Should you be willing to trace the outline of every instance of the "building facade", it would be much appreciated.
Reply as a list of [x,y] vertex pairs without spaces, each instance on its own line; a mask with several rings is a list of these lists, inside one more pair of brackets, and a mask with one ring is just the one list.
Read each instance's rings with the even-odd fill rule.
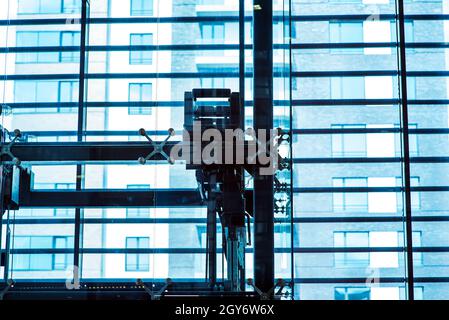
[[[290,9],[287,1],[274,1],[274,126],[289,127],[292,108],[294,193],[293,206],[294,229],[285,223],[276,223],[275,244],[279,252],[275,254],[276,277],[295,280],[295,299],[405,299],[407,273],[405,260],[403,187],[400,92],[397,38],[396,3],[392,0],[293,0]],[[181,139],[184,92],[199,87],[228,88],[239,92],[239,4],[237,0],[90,0],[89,12],[87,64],[85,130],[82,141],[138,141],[138,128],[150,129],[152,138],[161,139],[172,126],[178,133],[173,139]],[[5,71],[0,99],[11,110],[2,123],[8,129],[21,128],[27,143],[77,141],[80,51],[61,48],[79,46],[81,1],[5,0],[0,3],[0,20],[15,22],[0,26],[0,47],[12,49],[0,53],[0,64]],[[448,31],[445,19],[411,18],[405,20],[407,51],[410,144],[411,170],[412,199],[414,255],[415,299],[449,298],[444,278],[448,271],[446,211],[449,205],[445,190],[423,191],[420,187],[446,187],[447,163],[426,159],[430,157],[445,157],[448,153],[447,81],[445,77],[447,52],[435,44],[446,42]],[[151,279],[203,280],[205,275],[205,235],[205,208],[106,208],[83,210],[82,247],[90,249],[152,249],[150,254],[92,253],[81,255],[81,277],[86,280]],[[142,166],[135,164],[85,164],[82,181],[85,189],[196,189],[195,175],[182,164],[172,165],[161,163]],[[9,215],[16,221],[11,245],[16,248],[71,249],[74,242],[73,209],[49,208],[45,209],[22,209]],[[74,260],[71,254],[17,254],[11,261],[10,276],[16,279],[64,279]],[[76,164],[50,164],[33,166],[35,189],[76,189]],[[447,0],[405,0],[405,15],[447,14]],[[249,46],[245,51],[245,91],[247,126],[251,126],[252,72],[252,50]],[[245,1],[245,45],[252,44],[251,1]],[[247,253],[247,276],[252,277],[252,253]],[[291,25],[282,20],[288,10],[292,17]],[[137,220],[155,218],[155,223],[142,223]],[[291,45],[287,53],[281,45]]]

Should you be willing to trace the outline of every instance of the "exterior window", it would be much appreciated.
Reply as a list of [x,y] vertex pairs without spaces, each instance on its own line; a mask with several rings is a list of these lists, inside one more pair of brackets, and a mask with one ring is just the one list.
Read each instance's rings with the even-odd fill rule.
[[[61,32],[47,31],[20,31],[16,33],[16,42],[18,47],[25,47],[29,46],[34,47],[45,47],[50,46],[54,47],[65,46],[80,46],[80,32],[65,31]],[[79,52],[29,52],[25,53],[16,53],[16,63],[54,63],[61,62],[70,63],[79,62]]]
[[[63,81],[59,82],[59,93],[58,102],[76,102],[78,101],[79,89],[78,81]],[[65,108],[59,107],[57,112],[76,112],[77,108],[76,107],[72,108]]]
[[149,16],[153,15],[153,0],[131,0],[131,8],[130,15],[133,16]]
[[[330,43],[363,43],[363,23],[329,23],[330,39]],[[363,53],[363,48],[345,48],[343,49],[331,49],[331,53]]]
[[339,248],[348,248],[347,252],[335,252],[335,267],[346,267],[359,268],[363,267],[380,268],[398,268],[398,253],[396,252],[381,251],[371,252],[350,252],[350,248],[359,247],[372,247],[374,248],[389,247],[395,248],[399,246],[398,236],[398,232],[390,231],[336,231],[334,234],[334,247]]
[[370,288],[362,287],[337,287],[335,288],[334,289],[334,299],[337,300],[370,300]]
[[[150,210],[147,208],[127,208],[126,212],[127,218],[148,218],[150,215]],[[127,189],[144,189],[148,190],[152,187],[148,184],[133,184],[131,185],[127,185]]]
[[128,108],[128,115],[151,115],[152,111],[151,107],[136,106],[132,106],[132,102],[147,102],[152,100],[152,84],[146,83],[129,83],[129,99],[130,105]]
[[[61,32],[61,46],[79,46],[80,44],[80,32],[64,31],[65,32]],[[80,56],[79,52],[61,52],[60,55],[60,62],[71,62],[69,63],[79,62]]]
[[69,217],[73,215],[74,214],[73,209],[63,208],[54,208],[53,211],[53,215],[56,217]]
[[[364,247],[369,247],[369,232],[334,232],[334,247],[339,248]],[[370,260],[370,252],[342,252],[344,253],[336,252],[335,255],[335,265],[338,267],[368,267]]]
[[61,12],[61,1],[55,0],[18,0],[18,14],[56,14]]
[[[70,255],[68,254],[54,254],[53,257],[53,270],[66,270],[69,264],[70,259]],[[53,238],[53,247],[56,249],[64,249],[73,247],[73,237],[62,237],[58,236]]]
[[81,0],[18,0],[18,14],[55,14],[64,13],[69,14],[80,13],[81,9]]
[[[13,256],[14,260],[13,263],[14,270],[21,271],[45,271],[66,270],[70,263],[71,255],[69,254],[17,254]],[[68,249],[73,247],[73,236],[16,236],[14,239],[15,248],[20,249]]]
[[[58,81],[14,81],[14,101],[20,103],[45,102],[58,102]],[[39,108],[32,108],[20,109],[14,110],[14,113],[53,113],[58,110],[55,108]]]
[[[360,192],[349,192],[345,193],[333,193],[333,212],[367,212],[368,208],[368,197],[367,193]],[[333,178],[333,187],[367,187],[367,178],[354,178]]]
[[[125,271],[129,272],[136,271],[140,271],[149,272],[149,254],[126,254],[126,262]],[[126,237],[126,249],[145,249],[149,248],[149,237]]]
[[[152,52],[150,51],[133,50],[129,52],[130,56],[129,63],[132,64],[152,64]],[[153,34],[130,34],[130,46],[139,46],[144,45],[148,46],[153,44]]]
[[[78,102],[78,81],[16,81],[14,84],[15,98],[15,102]],[[70,112],[77,112],[77,107],[65,108],[60,107],[56,108],[35,108],[31,112],[38,113]],[[29,113],[31,109],[24,109],[23,113]],[[14,113],[21,113],[22,109],[17,109]]]
[[215,43],[221,43],[224,41],[225,35],[225,24],[223,23],[204,23],[200,25],[201,31],[201,36],[203,41],[205,41]]
[[200,80],[202,89],[203,88],[225,88],[225,79],[223,78],[201,78]]
[[[16,33],[16,42],[18,47],[22,47],[29,46],[36,47],[53,46],[57,47],[60,45],[59,32],[47,31],[20,31]],[[16,63],[55,63],[59,62],[59,52],[29,52],[25,53],[16,53]]]
[[[367,155],[367,149],[366,134],[350,134],[343,133],[339,134],[332,134],[332,157],[363,157]],[[366,128],[366,125],[360,124],[344,124],[342,125],[331,125],[331,129],[362,129]]]
[[81,9],[81,0],[63,0],[62,5],[62,12],[67,14],[80,13]]
[[365,82],[363,77],[331,77],[331,99],[365,99]]

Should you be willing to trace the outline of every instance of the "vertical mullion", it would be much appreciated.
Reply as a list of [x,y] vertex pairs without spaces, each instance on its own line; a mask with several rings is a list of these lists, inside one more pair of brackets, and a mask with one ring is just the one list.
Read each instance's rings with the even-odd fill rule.
[[403,157],[403,173],[404,177],[403,181],[404,189],[405,229],[406,227],[406,249],[407,271],[406,279],[407,279],[408,300],[414,300],[414,279],[413,256],[412,218],[411,199],[410,147],[409,143],[408,112],[407,83],[406,53],[404,5],[404,0],[397,0],[397,9],[399,41],[400,73],[401,111],[402,133]]
[[289,41],[288,45],[289,55],[289,120],[290,143],[289,144],[290,158],[289,162],[290,168],[290,204],[290,213],[291,219],[290,223],[291,227],[291,281],[292,298],[294,301],[295,293],[295,285],[294,281],[295,277],[295,263],[294,244],[295,226],[293,217],[294,207],[294,200],[293,183],[294,185],[293,160],[294,156],[293,151],[293,138],[294,140],[293,131],[293,110],[292,106],[293,96],[293,81],[292,74],[293,70],[292,41],[293,28],[292,17],[292,0],[288,0],[288,27],[289,33],[288,35]]
[[[86,82],[85,84],[86,61],[87,17],[87,10],[88,0],[82,0],[81,21],[80,48],[79,85],[78,108],[78,116],[77,139],[78,142],[82,142],[85,129],[85,90]],[[81,230],[81,208],[75,208],[75,215],[74,238],[74,266],[77,267],[79,273],[80,261],[80,252]],[[81,164],[77,164],[76,171],[76,190],[80,191],[82,187],[82,175],[83,169]]]
[[[257,134],[259,129],[267,132],[266,136],[270,136],[269,132],[273,127],[273,0],[254,0],[253,19],[253,48],[254,88],[253,92],[254,100],[253,112],[254,118],[254,127]],[[254,175],[254,195],[253,199],[254,217],[254,268],[255,284],[258,289],[266,293],[274,287],[274,232],[273,175],[264,175],[260,174],[259,170],[255,168]]]
[[[239,93],[240,101],[241,121],[240,126],[242,130],[245,130],[245,0],[239,0]],[[244,267],[242,279],[243,282],[246,277],[246,259],[245,254],[243,256],[245,269]],[[243,172],[241,179],[243,187],[245,184],[245,175]],[[223,23],[223,38],[225,38],[225,28]],[[216,231],[216,224],[215,226],[215,233]],[[244,287],[244,284],[241,286]]]
[[[243,107],[243,115],[242,113],[243,125],[244,126],[245,94],[245,6],[245,0],[239,0],[239,84],[240,102]],[[244,129],[244,127],[241,128]]]

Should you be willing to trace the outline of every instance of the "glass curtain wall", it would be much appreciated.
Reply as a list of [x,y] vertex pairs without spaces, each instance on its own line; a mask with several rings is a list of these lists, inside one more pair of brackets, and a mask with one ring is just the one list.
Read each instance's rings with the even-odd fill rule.
[[[294,299],[408,299],[408,284],[413,283],[414,299],[447,298],[448,249],[447,156],[448,152],[447,75],[447,0],[403,0],[405,19],[399,19],[398,1],[390,0],[291,0],[273,2],[274,126],[290,131],[292,146],[281,149],[291,167],[276,177],[295,192],[292,199],[280,192],[277,199],[286,209],[275,214],[275,278],[294,279]],[[20,129],[24,134],[22,143],[61,142],[142,142],[136,131],[143,126],[154,139],[162,140],[171,126],[177,133],[172,140],[179,140],[183,122],[183,93],[197,87],[224,87],[244,93],[246,127],[252,127],[252,33],[253,1],[244,1],[243,16],[238,0],[89,0],[84,51],[82,37],[81,1],[5,0],[0,3],[0,100],[4,108],[2,123],[7,130]],[[47,208],[25,208],[3,215],[2,251],[9,242],[12,254],[7,277],[41,282],[65,279],[67,271],[74,263],[75,248],[79,245],[81,276],[84,281],[102,281],[173,278],[182,281],[203,281],[205,274],[205,208],[54,208],[49,203]],[[30,163],[34,176],[33,190],[47,191],[100,189],[135,191],[154,189],[181,191],[196,190],[195,175],[181,164],[169,165],[161,162],[142,166],[136,163]],[[404,149],[403,105],[408,111],[408,150]],[[413,278],[408,277],[407,250],[413,249]],[[247,256],[247,277],[252,277],[252,250],[250,246]],[[399,26],[404,30],[405,54],[401,53]],[[404,154],[410,155],[410,173],[405,175]],[[218,277],[222,277],[221,263],[218,263]],[[76,219],[81,222],[79,230],[74,227]],[[407,231],[405,221],[414,222]]]

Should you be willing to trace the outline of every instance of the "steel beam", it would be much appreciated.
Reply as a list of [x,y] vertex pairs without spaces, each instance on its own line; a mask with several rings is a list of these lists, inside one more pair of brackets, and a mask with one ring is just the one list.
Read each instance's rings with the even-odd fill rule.
[[198,207],[203,206],[203,204],[198,191],[193,189],[166,189],[162,190],[152,190],[148,191],[144,190],[91,190],[69,191],[36,191],[25,193],[21,191],[20,202],[20,207],[49,208],[57,208],[61,207],[74,208],[96,208],[119,207],[125,208],[128,207]]
[[[254,126],[256,130],[261,129],[269,130],[273,128],[273,15],[273,4],[271,0],[254,0],[253,22],[254,30],[253,36],[254,64],[254,78],[253,82],[254,86]],[[260,175],[259,170],[254,171],[254,217],[255,221],[254,226],[254,266],[255,284],[257,288],[264,292],[271,290],[274,285],[274,248],[273,175]]]

